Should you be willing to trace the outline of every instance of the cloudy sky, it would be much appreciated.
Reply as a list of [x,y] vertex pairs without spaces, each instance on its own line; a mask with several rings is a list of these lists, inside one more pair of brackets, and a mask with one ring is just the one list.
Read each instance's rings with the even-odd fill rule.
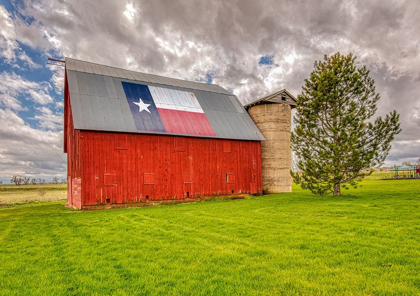
[[63,84],[63,68],[46,65],[47,57],[63,58],[68,57],[145,72],[190,80],[216,83],[235,93],[244,103],[284,88],[296,96],[312,70],[314,61],[322,59],[324,54],[353,52],[358,58],[358,63],[367,65],[376,81],[377,91],[382,95],[377,114],[384,115],[395,109],[400,113],[403,132],[398,136],[386,161],[387,165],[416,160],[420,155],[420,0],[404,1],[288,1],[234,1],[141,1],[29,0],[17,1],[0,0],[0,179],[9,180],[12,175],[31,176],[48,179],[57,176],[64,179],[66,172],[66,157],[62,150]]

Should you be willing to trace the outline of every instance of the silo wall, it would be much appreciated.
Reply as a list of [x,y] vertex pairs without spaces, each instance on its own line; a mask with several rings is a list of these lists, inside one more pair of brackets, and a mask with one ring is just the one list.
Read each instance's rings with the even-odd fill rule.
[[287,104],[263,104],[250,107],[248,110],[249,114],[264,136],[266,140],[262,142],[261,146],[262,164],[262,189],[265,194],[272,193],[287,192],[291,192],[292,179],[290,173],[292,161],[291,142],[291,106]]

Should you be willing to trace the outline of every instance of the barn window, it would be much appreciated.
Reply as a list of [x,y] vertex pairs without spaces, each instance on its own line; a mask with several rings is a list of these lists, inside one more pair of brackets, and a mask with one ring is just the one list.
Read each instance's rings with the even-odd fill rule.
[[231,142],[229,141],[224,141],[223,144],[223,152],[226,153],[230,153],[231,151]]
[[155,182],[154,173],[144,173],[144,184],[154,184]]
[[177,152],[182,152],[186,151],[186,149],[187,143],[185,138],[179,137],[174,137],[174,151]]
[[226,183],[235,183],[235,175],[233,174],[226,174]]
[[127,140],[127,135],[121,134],[116,134],[115,137],[115,149],[120,150],[126,150],[128,149]]
[[104,185],[107,186],[115,186],[117,185],[116,174],[112,174],[106,173],[104,175]]

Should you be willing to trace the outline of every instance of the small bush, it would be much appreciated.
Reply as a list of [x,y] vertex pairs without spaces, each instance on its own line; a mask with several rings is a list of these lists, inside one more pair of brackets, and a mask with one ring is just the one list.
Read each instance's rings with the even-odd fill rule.
[[46,194],[46,193],[45,189],[41,188],[40,190],[39,188],[38,195],[42,197]]

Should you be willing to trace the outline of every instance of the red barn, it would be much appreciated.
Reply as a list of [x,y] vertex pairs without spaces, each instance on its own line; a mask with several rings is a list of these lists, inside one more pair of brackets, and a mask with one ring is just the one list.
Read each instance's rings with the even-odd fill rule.
[[194,198],[215,195],[248,194],[262,194],[261,155],[261,142],[265,139],[238,99],[231,93],[219,86],[169,78],[110,67],[67,58],[65,74],[64,149],[68,159],[68,205],[82,210],[96,205],[134,203],[161,200]]

